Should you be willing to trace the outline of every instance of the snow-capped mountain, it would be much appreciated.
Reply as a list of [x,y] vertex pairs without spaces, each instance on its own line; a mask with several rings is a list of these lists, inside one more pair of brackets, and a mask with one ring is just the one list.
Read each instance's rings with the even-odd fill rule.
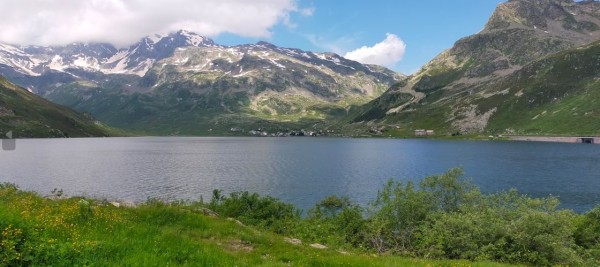
[[264,121],[276,122],[280,125],[309,125],[333,117],[340,117],[349,112],[352,106],[363,104],[382,94],[391,85],[402,79],[402,75],[380,66],[364,65],[332,53],[319,53],[290,48],[282,48],[266,42],[235,46],[222,46],[205,37],[186,31],[180,31],[170,34],[156,34],[145,38],[127,48],[118,49],[109,44],[87,44],[77,43],[59,47],[21,47],[2,44],[0,48],[0,74],[16,84],[55,102],[86,112],[107,123],[122,128],[146,131],[151,127],[154,133],[167,134],[203,134],[215,124],[224,129],[237,128]]
[[31,46],[21,47],[0,43],[0,64],[4,64],[25,75],[38,76],[50,70],[66,72],[70,69],[78,69],[99,72],[106,74],[128,74],[143,76],[156,62],[173,54],[174,50],[180,47],[201,47],[214,46],[212,40],[193,33],[181,30],[175,33],[167,34],[156,34],[145,38],[128,48],[118,49],[109,44],[99,44],[75,43],[58,47],[47,47]]

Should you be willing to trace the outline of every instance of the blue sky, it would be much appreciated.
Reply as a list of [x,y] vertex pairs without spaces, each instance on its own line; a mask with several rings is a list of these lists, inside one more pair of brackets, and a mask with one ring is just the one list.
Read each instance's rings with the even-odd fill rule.
[[408,74],[413,73],[443,50],[449,48],[460,38],[476,33],[481,30],[497,5],[505,0],[339,0],[127,0],[96,0],[92,1],[70,0],[0,0],[4,16],[0,23],[0,42],[18,45],[63,45],[74,42],[106,42],[121,48],[127,47],[144,37],[157,33],[171,32],[183,29],[213,38],[218,44],[235,45],[256,42],[262,40],[281,46],[319,52],[332,52],[365,63],[381,64],[400,72]]
[[403,73],[413,73],[442,51],[450,47],[460,38],[479,32],[483,27],[498,4],[505,1],[495,0],[455,0],[451,1],[439,0],[432,1],[402,0],[375,0],[369,1],[349,0],[341,1],[319,0],[301,0],[297,2],[298,8],[309,8],[313,13],[309,16],[294,12],[289,16],[292,26],[281,23],[271,28],[272,36],[268,38],[245,38],[226,33],[213,37],[217,43],[232,45],[247,43],[253,43],[259,40],[265,40],[280,46],[298,48],[305,50],[324,52],[335,52],[341,55],[364,46],[372,46],[384,40],[387,33],[395,34],[406,43],[406,50],[403,59],[390,68]]

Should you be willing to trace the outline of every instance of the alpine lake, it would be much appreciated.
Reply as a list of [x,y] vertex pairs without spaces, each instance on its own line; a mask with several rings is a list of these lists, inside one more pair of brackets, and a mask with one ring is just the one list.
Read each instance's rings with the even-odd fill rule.
[[364,139],[292,137],[288,138],[176,137],[141,137],[137,138],[27,139],[16,140],[16,149],[12,151],[0,151],[0,182],[14,183],[24,190],[36,191],[43,195],[50,195],[53,189],[62,189],[67,196],[80,195],[102,199],[139,202],[154,198],[166,201],[185,200],[193,201],[200,200],[209,201],[214,189],[221,189],[224,193],[247,191],[275,197],[306,210],[329,195],[348,196],[351,200],[364,205],[369,203],[389,179],[418,182],[426,176],[443,173],[451,168],[461,167],[467,177],[485,193],[497,192],[513,188],[532,197],[556,196],[561,200],[561,207],[584,213],[600,203],[600,146],[583,144],[495,141],[469,141],[414,139]]

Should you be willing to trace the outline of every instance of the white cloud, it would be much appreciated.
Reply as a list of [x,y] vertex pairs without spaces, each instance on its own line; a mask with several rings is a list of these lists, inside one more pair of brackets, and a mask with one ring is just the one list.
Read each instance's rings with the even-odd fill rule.
[[378,43],[371,47],[364,46],[353,51],[346,53],[344,57],[348,59],[357,61],[366,64],[372,64],[393,67],[400,61],[401,61],[405,53],[406,45],[398,36],[388,33],[386,39],[379,43]]
[[301,34],[307,40],[314,46],[326,52],[332,52],[338,54],[344,54],[345,52],[350,50],[349,47],[351,44],[355,44],[359,38],[355,36],[343,36],[336,39],[329,39],[319,35],[311,34]]
[[300,14],[303,16],[312,16],[314,14],[315,10],[315,8],[313,7],[309,8],[305,8],[300,10]]
[[270,28],[280,23],[289,23],[290,14],[297,12],[303,15],[311,15],[312,12],[297,7],[296,0],[154,0],[16,0],[0,0],[3,15],[0,21],[0,41],[15,44],[57,45],[73,42],[108,42],[120,46],[128,45],[149,34],[160,32],[168,32],[185,29],[209,36],[213,36],[226,32],[247,37],[267,38],[271,36]]

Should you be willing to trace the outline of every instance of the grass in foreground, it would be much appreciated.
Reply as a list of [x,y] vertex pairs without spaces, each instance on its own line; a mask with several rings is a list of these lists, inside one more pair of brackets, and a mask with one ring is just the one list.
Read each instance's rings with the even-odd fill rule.
[[166,204],[152,201],[134,208],[117,208],[109,203],[80,198],[50,200],[30,192],[24,192],[11,185],[2,185],[0,189],[0,266],[19,266],[42,265],[65,266],[292,266],[507,266],[494,263],[444,260],[440,261],[405,258],[393,256],[384,256],[358,251],[342,251],[335,248],[320,249],[312,248],[306,243],[296,245],[286,242],[282,236],[241,224],[237,221],[205,215],[207,210],[195,205]]

